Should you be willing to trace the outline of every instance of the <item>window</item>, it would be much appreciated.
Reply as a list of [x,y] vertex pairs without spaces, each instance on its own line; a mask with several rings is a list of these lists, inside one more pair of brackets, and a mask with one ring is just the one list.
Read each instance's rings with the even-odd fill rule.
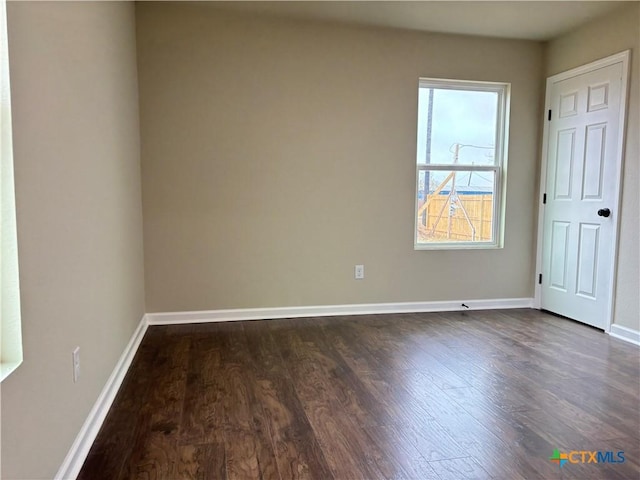
[[4,0],[0,0],[0,381],[5,378],[21,364],[23,358],[21,332],[21,320],[16,225],[11,118],[7,41],[6,5]]
[[418,109],[416,214],[414,244],[416,249],[485,248],[499,248],[503,244],[504,205],[509,99],[509,84],[450,80],[419,79]]

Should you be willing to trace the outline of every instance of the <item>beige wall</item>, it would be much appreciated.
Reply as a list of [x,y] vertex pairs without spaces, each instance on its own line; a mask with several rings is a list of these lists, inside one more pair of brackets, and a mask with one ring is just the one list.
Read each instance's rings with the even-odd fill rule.
[[[259,18],[217,11],[210,6],[142,2],[136,5],[140,95],[146,290],[148,312],[232,308],[493,298],[531,297],[533,292],[534,229],[543,46],[533,42],[498,40]],[[489,251],[413,251],[417,90],[418,76],[512,82],[512,98],[505,249]],[[353,266],[358,263],[365,264],[366,280],[354,281]]]
[[[148,311],[160,311],[381,302],[528,297],[532,296],[539,135],[544,64],[541,44],[270,19],[221,12],[207,5],[137,4],[141,126],[139,130],[134,7],[129,3],[13,3],[8,5],[25,363],[2,384],[2,476],[6,479],[53,477],[144,311],[145,284]],[[512,100],[505,249],[458,252],[412,250],[417,92],[418,76],[512,82]],[[622,213],[616,323],[638,329],[638,303],[639,63],[638,4],[549,43],[546,53],[547,76],[627,48],[634,50]],[[76,385],[71,380],[71,350],[81,346],[82,378]],[[353,281],[353,264],[365,263],[366,280]],[[141,182],[143,190],[146,279],[143,273]],[[143,176],[139,172],[139,141],[142,145]]]
[[569,69],[627,49],[632,49],[630,93],[628,104],[628,113],[621,213],[621,227],[619,241],[619,257],[616,289],[614,323],[636,330],[640,330],[640,301],[639,297],[640,285],[640,244],[638,240],[640,229],[640,88],[640,4],[635,2],[613,13],[606,17],[599,19],[549,43],[547,50],[547,76],[552,75]]
[[[143,314],[144,306],[142,234],[134,9],[131,3],[47,3],[17,2],[8,5],[16,185],[24,344],[24,364],[2,384],[2,479],[50,479],[55,474]],[[75,385],[72,380],[71,351],[76,345],[81,347],[81,379]]]

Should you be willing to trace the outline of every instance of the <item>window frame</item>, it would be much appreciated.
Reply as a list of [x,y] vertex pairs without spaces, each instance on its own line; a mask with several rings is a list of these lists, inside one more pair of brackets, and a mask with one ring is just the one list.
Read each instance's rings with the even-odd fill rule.
[[6,5],[6,0],[0,0],[0,383],[19,367],[23,360],[18,250],[16,219],[14,179],[10,84]]
[[[504,247],[505,214],[506,208],[506,193],[510,96],[511,84],[507,82],[496,82],[444,79],[420,77],[418,83],[418,92],[423,88],[485,92],[497,93],[496,130],[494,165],[419,163],[416,150],[415,202],[413,222],[414,226],[414,250],[458,250],[499,249]],[[445,171],[494,172],[494,187],[492,237],[493,241],[489,242],[457,241],[443,241],[424,243],[418,243],[418,222],[420,175],[424,171]],[[421,122],[420,114],[418,110],[416,129],[416,133]]]

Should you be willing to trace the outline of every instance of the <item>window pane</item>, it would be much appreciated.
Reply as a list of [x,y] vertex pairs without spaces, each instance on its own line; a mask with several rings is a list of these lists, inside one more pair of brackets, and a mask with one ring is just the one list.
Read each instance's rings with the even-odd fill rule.
[[496,164],[495,148],[496,140],[499,96],[497,92],[489,91],[459,90],[442,88],[419,87],[417,164],[437,164],[492,165]]
[[422,244],[449,242],[494,242],[493,233],[495,190],[495,171],[440,171],[428,170],[419,172],[418,179],[417,243]]

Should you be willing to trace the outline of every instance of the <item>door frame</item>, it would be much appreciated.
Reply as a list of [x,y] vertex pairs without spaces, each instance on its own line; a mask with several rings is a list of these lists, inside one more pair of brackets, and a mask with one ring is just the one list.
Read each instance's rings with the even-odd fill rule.
[[539,275],[543,273],[542,268],[542,256],[544,233],[544,213],[543,196],[546,190],[547,170],[547,153],[549,138],[549,122],[547,118],[547,112],[551,109],[550,100],[551,87],[554,83],[619,63],[622,63],[623,71],[622,75],[620,111],[618,139],[616,139],[618,155],[616,170],[616,177],[618,194],[614,198],[612,209],[615,215],[611,260],[612,268],[609,283],[611,287],[611,293],[609,301],[606,307],[605,332],[609,334],[613,320],[618,260],[618,250],[620,223],[620,208],[622,193],[622,175],[625,157],[624,146],[625,148],[627,108],[629,93],[629,81],[630,71],[629,67],[630,55],[630,49],[618,53],[552,76],[547,77],[544,108],[544,119],[538,204],[538,211],[535,288],[533,306],[534,308],[541,309],[542,300],[541,296],[542,290],[539,280]]

